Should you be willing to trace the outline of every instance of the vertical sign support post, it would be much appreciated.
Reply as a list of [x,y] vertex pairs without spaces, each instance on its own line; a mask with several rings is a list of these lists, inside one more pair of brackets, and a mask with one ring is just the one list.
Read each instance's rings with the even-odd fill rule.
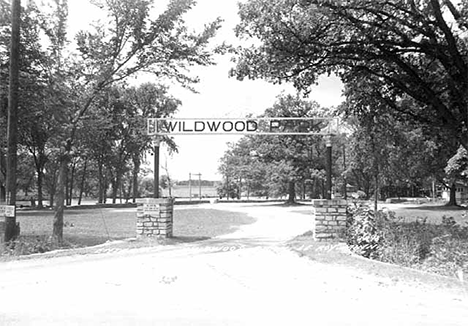
[[326,194],[326,199],[327,199],[331,200],[332,190],[332,150],[331,135],[327,135],[326,138],[326,149],[327,147],[326,154],[327,175]]
[[160,154],[160,141],[161,141],[159,136],[156,136],[154,143],[154,185],[153,183],[154,188],[154,192],[153,197],[156,198],[160,198],[159,189],[159,176]]

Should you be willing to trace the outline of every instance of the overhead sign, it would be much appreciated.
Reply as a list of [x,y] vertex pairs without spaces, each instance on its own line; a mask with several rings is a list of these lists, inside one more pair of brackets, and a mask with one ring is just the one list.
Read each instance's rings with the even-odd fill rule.
[[15,217],[15,206],[13,205],[0,205],[0,217]]
[[183,119],[165,118],[152,118],[148,119],[148,135],[165,135],[169,134],[174,135],[213,135],[220,134],[224,135],[228,134],[245,135],[328,135],[337,133],[339,120],[336,118],[324,117],[326,118],[256,118],[234,119],[203,119],[187,118]]

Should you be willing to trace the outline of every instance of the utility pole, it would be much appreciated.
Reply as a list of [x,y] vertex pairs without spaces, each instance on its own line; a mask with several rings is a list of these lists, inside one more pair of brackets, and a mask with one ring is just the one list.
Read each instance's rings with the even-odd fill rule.
[[[16,204],[16,183],[17,161],[17,137],[18,113],[19,85],[20,35],[20,24],[21,4],[21,0],[12,0],[11,5],[11,21],[12,27],[11,31],[10,52],[9,94],[8,109],[7,136],[7,160],[6,165],[7,169],[6,182],[6,196],[7,204],[14,207]],[[16,211],[13,216],[5,217],[5,235],[4,240],[7,242],[15,238],[17,232],[16,221]]]

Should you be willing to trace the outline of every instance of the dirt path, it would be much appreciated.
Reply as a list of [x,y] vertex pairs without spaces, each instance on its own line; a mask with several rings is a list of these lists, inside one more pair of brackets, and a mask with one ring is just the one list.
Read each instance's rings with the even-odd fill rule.
[[361,273],[345,266],[325,264],[299,256],[284,245],[290,238],[310,230],[311,216],[295,212],[310,209],[305,207],[229,205],[215,205],[215,208],[246,212],[258,219],[256,223],[244,226],[234,233],[203,242],[127,250],[112,253],[10,262],[0,264],[0,325],[361,325],[466,325],[468,320],[468,297],[466,293],[446,290],[442,288],[431,290],[414,285],[393,284],[386,279]]

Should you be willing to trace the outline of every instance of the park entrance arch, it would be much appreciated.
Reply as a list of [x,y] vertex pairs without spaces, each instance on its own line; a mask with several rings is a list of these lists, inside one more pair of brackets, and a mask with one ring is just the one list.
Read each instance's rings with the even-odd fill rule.
[[159,198],[159,153],[160,141],[163,136],[180,135],[231,135],[302,136],[321,135],[327,138],[327,199],[315,200],[314,205],[315,209],[314,218],[314,235],[317,240],[326,240],[341,237],[342,232],[346,225],[346,201],[339,199],[331,199],[332,181],[332,171],[331,166],[332,146],[331,137],[339,132],[339,119],[335,117],[262,117],[254,118],[149,118],[147,122],[147,134],[154,137],[154,198],[147,199],[139,203],[137,217],[137,232],[139,236],[157,236],[172,237],[172,223],[173,199]]

